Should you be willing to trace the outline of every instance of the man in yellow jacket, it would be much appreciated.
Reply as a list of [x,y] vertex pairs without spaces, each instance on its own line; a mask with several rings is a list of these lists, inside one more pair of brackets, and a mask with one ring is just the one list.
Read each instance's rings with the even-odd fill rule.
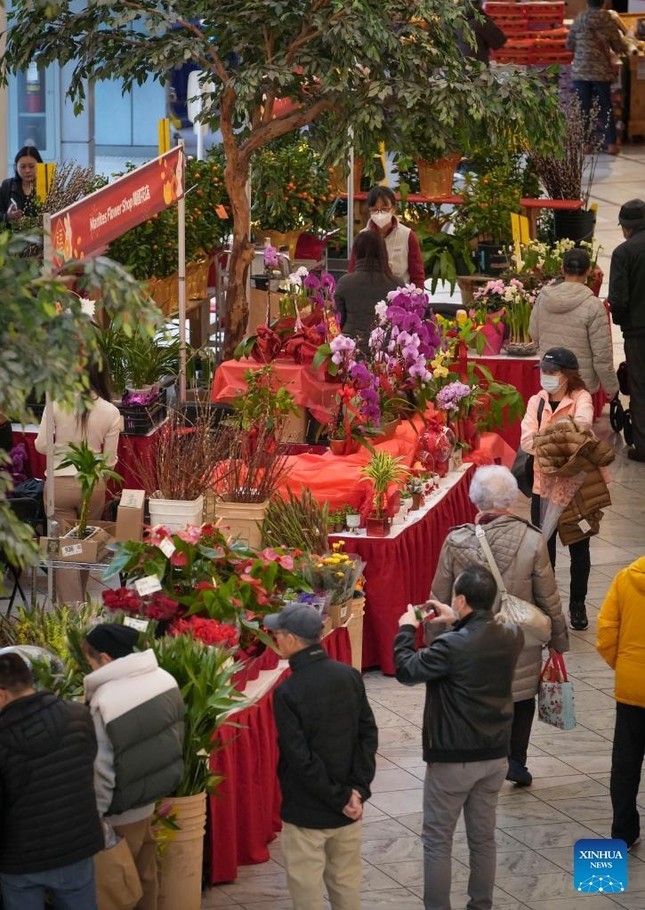
[[637,807],[637,797],[645,751],[645,635],[645,557],[641,557],[616,575],[604,601],[598,619],[596,647],[601,656],[615,671],[616,723],[613,746],[610,788],[613,811],[612,838],[624,839],[629,849],[640,842],[640,819]]

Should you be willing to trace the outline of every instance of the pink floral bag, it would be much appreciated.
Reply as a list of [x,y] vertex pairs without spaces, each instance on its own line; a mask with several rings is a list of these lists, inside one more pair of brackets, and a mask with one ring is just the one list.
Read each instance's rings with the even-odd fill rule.
[[566,731],[575,728],[576,724],[574,706],[573,684],[569,682],[563,656],[559,653],[547,658],[541,674],[538,691],[538,719],[555,727]]

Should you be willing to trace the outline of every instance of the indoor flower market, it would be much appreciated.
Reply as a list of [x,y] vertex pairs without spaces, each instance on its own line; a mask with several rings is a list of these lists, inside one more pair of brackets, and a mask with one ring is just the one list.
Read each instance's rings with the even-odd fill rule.
[[300,2],[163,0],[10,0],[0,6],[0,340],[0,910],[541,910],[645,910],[645,850],[641,842],[645,743],[645,281],[645,0],[304,0]]

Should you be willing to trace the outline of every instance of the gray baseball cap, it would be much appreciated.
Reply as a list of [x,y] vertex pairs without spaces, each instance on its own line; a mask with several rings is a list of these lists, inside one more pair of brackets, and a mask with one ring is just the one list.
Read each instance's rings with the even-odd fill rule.
[[312,640],[319,636],[323,627],[323,622],[319,613],[310,605],[295,602],[288,605],[279,613],[267,615],[263,621],[264,627],[270,631],[286,631],[306,640]]

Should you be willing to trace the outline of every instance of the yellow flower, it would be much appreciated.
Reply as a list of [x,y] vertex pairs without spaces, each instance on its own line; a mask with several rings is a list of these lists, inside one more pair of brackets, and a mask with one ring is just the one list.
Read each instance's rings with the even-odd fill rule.
[[444,366],[437,366],[433,371],[433,376],[435,379],[446,378],[449,374],[448,369]]
[[468,317],[466,310],[462,309],[458,309],[456,315],[456,320],[458,324],[462,324],[467,321]]

